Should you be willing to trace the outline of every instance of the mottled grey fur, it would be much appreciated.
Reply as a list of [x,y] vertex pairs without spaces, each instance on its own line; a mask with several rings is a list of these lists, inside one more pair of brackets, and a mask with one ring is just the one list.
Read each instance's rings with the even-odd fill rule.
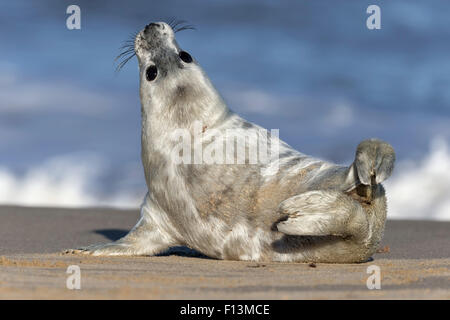
[[[127,236],[113,243],[98,245],[73,251],[96,255],[154,255],[174,245],[186,245],[214,258],[263,261],[303,261],[341,263],[366,261],[374,253],[382,238],[387,209],[384,189],[380,183],[391,175],[395,158],[394,150],[387,143],[374,139],[364,141],[358,146],[354,163],[349,167],[342,167],[301,154],[274,136],[269,137],[270,146],[279,146],[279,157],[270,158],[270,162],[253,164],[247,161],[243,164],[175,164],[172,152],[176,145],[170,135],[175,129],[184,128],[193,134],[195,120],[202,123],[204,132],[200,144],[205,148],[229,129],[239,129],[245,132],[255,131],[258,138],[259,127],[244,120],[229,110],[196,61],[185,63],[178,56],[180,49],[169,26],[163,23],[149,25],[136,36],[135,45],[140,71],[140,93],[142,108],[142,158],[148,191],[141,209],[141,220]],[[154,81],[147,81],[145,73],[150,64],[158,67],[158,75]],[[247,149],[256,141],[250,139]]]

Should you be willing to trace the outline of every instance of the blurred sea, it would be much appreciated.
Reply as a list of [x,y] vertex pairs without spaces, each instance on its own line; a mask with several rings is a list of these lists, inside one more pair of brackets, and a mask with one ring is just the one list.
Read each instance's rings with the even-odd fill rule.
[[[269,129],[280,129],[280,137],[301,152],[348,165],[353,159],[356,146],[363,138],[376,137],[389,141],[397,151],[397,166],[387,185],[390,218],[406,218],[450,220],[450,18],[450,2],[439,0],[416,1],[412,0],[368,1],[363,0],[271,1],[244,0],[224,1],[76,1],[81,8],[81,30],[67,30],[66,25],[66,9],[73,1],[44,1],[4,1],[0,3],[0,190],[0,204],[67,206],[98,206],[137,207],[146,191],[140,160],[140,105],[138,91],[138,72],[136,60],[131,60],[119,74],[114,73],[114,60],[123,41],[151,21],[168,20],[173,17],[186,20],[198,28],[194,31],[184,31],[177,34],[178,43],[198,60],[232,109],[246,118]],[[367,30],[366,25],[366,9],[371,3],[381,6],[382,30]]]

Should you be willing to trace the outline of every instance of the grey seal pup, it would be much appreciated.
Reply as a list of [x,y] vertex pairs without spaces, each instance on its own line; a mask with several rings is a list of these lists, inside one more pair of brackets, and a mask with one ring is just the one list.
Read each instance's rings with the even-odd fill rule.
[[[188,53],[182,50],[175,39],[175,34],[169,23],[160,22],[147,25],[134,39],[134,51],[138,59],[140,79],[140,94],[142,118],[142,159],[148,191],[141,207],[141,216],[135,227],[125,236],[117,241],[69,251],[99,256],[122,255],[155,255],[173,246],[188,246],[212,258],[233,260],[350,263],[367,261],[376,250],[383,236],[387,209],[385,192],[381,183],[391,175],[395,159],[394,149],[387,143],[376,139],[365,140],[357,146],[354,163],[347,167],[337,165],[305,155],[295,150],[272,134],[263,135],[260,127],[243,119],[229,109],[196,60]],[[230,139],[226,136],[229,129],[247,137],[244,147],[246,154],[254,154],[257,140],[265,138],[270,149],[276,151],[263,161],[251,162],[247,158],[242,162],[230,163],[222,161],[218,155],[236,157],[237,152],[215,147],[215,142]],[[194,136],[200,122],[202,129],[195,145],[207,150],[214,149],[212,161],[180,162],[180,156],[190,158],[192,149],[180,148],[180,141],[175,139],[173,133],[181,130],[189,138]]]

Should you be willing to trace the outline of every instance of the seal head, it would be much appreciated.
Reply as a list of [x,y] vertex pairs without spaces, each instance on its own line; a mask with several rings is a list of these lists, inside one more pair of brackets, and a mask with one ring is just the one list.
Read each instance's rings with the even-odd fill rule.
[[156,117],[164,113],[166,118],[177,127],[189,126],[193,120],[202,121],[206,124],[219,118],[228,112],[225,104],[195,59],[187,52],[182,50],[175,39],[174,32],[168,24],[163,22],[149,23],[135,38],[135,50],[138,61],[140,73],[140,90],[142,107],[144,112],[149,113]]

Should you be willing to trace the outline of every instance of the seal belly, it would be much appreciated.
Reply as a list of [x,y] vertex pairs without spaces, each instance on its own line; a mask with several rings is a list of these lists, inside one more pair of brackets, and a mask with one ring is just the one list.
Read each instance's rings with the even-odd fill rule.
[[[286,161],[282,163],[278,173],[271,178],[264,177],[262,165],[183,165],[179,167],[180,175],[184,177],[185,184],[196,210],[199,220],[190,222],[194,225],[189,227],[198,235],[190,244],[194,248],[214,257],[233,260],[269,260],[272,255],[272,243],[283,236],[273,227],[280,217],[277,212],[278,206],[282,201],[307,189],[307,181],[313,177],[325,163],[305,157],[292,157]],[[198,232],[198,223],[209,226],[202,232]],[[216,246],[215,250],[211,250],[213,242]],[[297,170],[292,169],[297,166]]]

